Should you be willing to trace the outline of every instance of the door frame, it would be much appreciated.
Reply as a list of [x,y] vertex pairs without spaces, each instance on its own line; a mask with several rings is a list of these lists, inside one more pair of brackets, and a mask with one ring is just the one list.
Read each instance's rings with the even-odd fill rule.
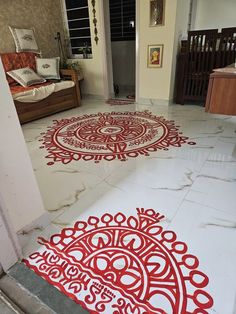
[[99,0],[98,2],[100,15],[101,27],[100,25],[101,36],[101,40],[103,55],[103,78],[104,94],[104,98],[107,99],[114,97],[113,84],[113,78],[112,57],[111,47],[110,34],[110,26],[109,5],[109,0]]
[[[112,56],[110,34],[110,30],[109,7],[109,0],[99,0],[99,8],[101,19],[101,35],[104,54],[103,55],[103,68],[104,96],[106,100],[114,95],[113,86],[113,77]],[[136,0],[136,15],[135,20],[136,24],[135,45],[135,54],[136,52],[135,61],[135,100],[138,104],[139,100],[139,55],[140,45],[139,41],[140,13],[140,0]]]

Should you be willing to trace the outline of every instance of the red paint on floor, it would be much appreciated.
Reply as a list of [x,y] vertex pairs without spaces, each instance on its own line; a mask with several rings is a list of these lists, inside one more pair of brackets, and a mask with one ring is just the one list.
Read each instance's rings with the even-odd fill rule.
[[122,99],[116,98],[118,99],[109,99],[105,102],[108,104],[113,105],[125,105],[134,104],[135,100],[133,99],[128,100],[126,99]]
[[196,144],[193,142],[188,142],[188,137],[184,136],[179,131],[173,120],[168,121],[163,117],[154,116],[150,111],[136,111],[134,112],[122,112],[100,113],[80,116],[67,119],[55,120],[54,125],[49,127],[47,133],[41,133],[43,136],[41,148],[46,148],[48,152],[47,158],[52,160],[47,165],[52,165],[56,162],[61,162],[65,165],[74,160],[77,161],[81,159],[87,161],[91,160],[98,162],[102,160],[111,161],[117,159],[124,161],[128,158],[133,158],[141,155],[146,156],[158,150],[168,150],[170,146],[179,147],[183,144],[187,143],[191,145]]
[[151,209],[137,209],[137,217],[133,216],[127,217],[121,213],[115,215],[105,214],[100,218],[93,216],[89,217],[87,221],[77,221],[73,228],[63,229],[60,234],[53,235],[49,241],[40,238],[41,248],[24,261],[27,266],[60,290],[66,295],[93,313],[111,313],[115,314],[122,313],[126,314],[131,313],[139,314],[144,313],[160,314],[207,313],[213,304],[213,299],[205,290],[209,280],[205,274],[198,270],[199,264],[197,257],[187,253],[187,245],[177,240],[176,234],[172,231],[166,231],[158,224],[164,216]]

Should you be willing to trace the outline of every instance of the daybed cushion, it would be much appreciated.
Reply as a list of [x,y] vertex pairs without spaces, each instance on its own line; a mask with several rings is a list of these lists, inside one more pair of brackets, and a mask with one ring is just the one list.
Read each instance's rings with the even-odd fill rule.
[[15,81],[24,87],[25,87],[29,86],[46,82],[46,80],[33,71],[31,68],[27,67],[7,72],[8,75],[12,77]]
[[[0,54],[5,72],[6,72],[22,68],[27,67],[27,66],[36,71],[36,62],[35,60],[36,54],[31,52],[25,52],[17,53],[13,52],[15,53],[4,53]],[[9,76],[6,73],[7,80],[10,86],[12,85],[16,85],[17,84],[14,79]]]
[[27,51],[34,52],[39,54],[40,53],[35,37],[34,30],[32,29],[24,29],[14,28],[9,26],[9,28],[11,32],[15,43],[17,53],[18,52],[22,52]]
[[12,95],[14,100],[16,100],[20,102],[36,102],[41,100],[47,97],[53,93],[53,92],[57,92],[64,89],[71,88],[75,85],[73,81],[60,81],[62,82],[54,83],[46,83],[39,85],[23,88],[25,87],[17,86],[12,86],[11,89]]
[[11,93],[13,95],[17,93],[19,93],[31,90],[35,88],[39,88],[43,86],[46,86],[52,84],[52,82],[45,82],[45,83],[33,85],[33,86],[24,87],[20,85],[14,85],[10,87]]
[[50,58],[37,58],[36,56],[36,66],[37,72],[38,74],[46,79],[60,79],[59,67],[60,65],[60,57]]

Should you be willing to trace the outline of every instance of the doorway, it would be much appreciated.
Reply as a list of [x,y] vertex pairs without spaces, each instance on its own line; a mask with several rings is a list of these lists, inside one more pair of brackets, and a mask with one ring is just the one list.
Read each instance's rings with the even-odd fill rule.
[[112,68],[113,84],[113,91],[115,98],[124,99],[135,99],[136,61],[136,0],[109,0],[109,29],[108,34],[111,34],[107,40],[111,50],[110,67]]

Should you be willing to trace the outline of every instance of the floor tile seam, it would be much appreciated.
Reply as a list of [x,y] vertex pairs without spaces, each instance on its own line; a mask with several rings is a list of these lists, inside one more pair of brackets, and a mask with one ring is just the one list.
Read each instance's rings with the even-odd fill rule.
[[[236,183],[236,176],[228,177],[230,176],[219,176],[221,175],[217,176],[216,174],[216,176],[209,174],[208,174],[201,173],[197,175],[196,179],[199,178],[211,180],[216,181],[221,181],[225,183],[233,184]],[[198,192],[197,190],[194,191]]]
[[209,153],[208,153],[206,158],[203,162],[199,170],[199,174],[200,174],[206,163],[211,153],[209,150]]
[[[65,214],[66,210],[69,210],[74,206],[80,201],[80,198],[77,200],[67,208],[62,209],[63,211],[63,212],[55,216],[54,217],[53,219],[48,226],[52,223],[54,222],[52,221],[57,219],[62,215]],[[86,188],[86,192],[91,192],[96,186],[102,182],[103,182],[103,178],[102,180],[98,182],[95,186]],[[50,215],[50,211],[48,210],[47,211]],[[84,186],[86,187],[85,183]],[[86,194],[82,195],[83,196]],[[64,207],[66,207],[65,205]],[[54,212],[53,210],[52,212]]]
[[[144,188],[148,190],[159,190],[157,191],[165,190],[168,192],[178,192],[179,190],[183,191],[186,190],[185,193],[185,195],[192,186],[196,178],[194,179],[190,178],[190,180],[187,176],[187,179],[191,181],[190,184],[180,184],[180,188],[178,189],[179,188],[173,189],[175,188],[161,187],[151,187],[144,184],[135,183],[134,181],[130,181],[131,184],[134,185],[139,185],[139,187]],[[103,179],[104,183],[105,183],[114,188],[116,188],[122,191],[123,191],[122,189],[117,186],[113,185],[108,182],[107,183],[107,179],[110,175],[107,176],[107,177]],[[199,171],[193,170],[193,171],[188,168],[185,169],[191,171],[191,175],[199,173]],[[186,176],[186,174],[184,171],[184,175]]]
[[38,295],[35,294],[26,287],[17,279],[8,272],[7,272],[6,276],[14,283],[15,283],[22,292],[23,293],[25,293],[28,297],[32,297],[37,303],[39,305],[43,306],[44,309],[50,311],[50,314],[58,314],[53,310],[45,303],[40,299]]
[[235,215],[235,220],[236,218],[236,213],[234,214],[233,214],[230,212],[217,208],[213,206],[210,206],[206,204],[199,202],[187,199],[182,200],[188,202],[195,204],[203,206],[213,210],[215,210],[221,213],[222,213],[233,216]]
[[[50,226],[50,224],[55,224],[53,225],[59,226],[53,222],[58,219],[63,215],[64,215],[66,211],[71,209],[74,206],[81,200],[79,199],[74,203],[68,208],[64,208],[62,212],[57,215],[53,217],[53,220],[50,220],[50,222],[48,226],[47,227],[42,230],[44,230],[49,226]],[[110,174],[108,175],[104,178],[103,178],[94,186],[90,187],[86,189],[88,191],[86,192],[90,192],[93,191],[96,187],[98,185],[104,182],[105,183],[109,185],[110,186],[105,180],[110,176]],[[50,212],[48,209],[47,211],[49,214],[50,216]],[[86,194],[82,195],[83,196]],[[113,188],[115,188],[114,186]]]
[[[49,227],[51,223],[52,224],[58,226],[58,225],[54,223],[54,220],[56,220],[66,213],[66,210],[70,210],[71,208],[77,204],[77,202],[81,201],[79,200],[78,200],[67,209],[64,209],[63,212],[53,217],[53,220],[50,220],[50,224],[48,225]],[[49,213],[50,216],[50,211],[48,211]],[[89,191],[91,188],[88,189],[88,190]],[[43,229],[44,230],[47,228]]]
[[[107,180],[111,175],[112,177],[112,175],[115,171],[120,170],[120,169],[122,166],[122,164],[121,164],[117,167],[119,168],[116,168],[112,169],[110,173],[106,175],[103,179],[103,181]],[[106,181],[105,183],[107,183]]]
[[[186,179],[190,181],[190,184],[180,184],[180,191],[185,191],[183,198],[184,199],[191,189],[195,181],[200,173],[200,169],[198,170],[190,170],[192,169],[188,168],[189,167],[185,168],[186,172],[183,172],[183,173],[186,178]],[[163,190],[163,189],[167,191],[178,191],[178,189],[175,190],[170,188],[150,188],[152,189],[159,190]],[[190,171],[190,178],[186,175],[188,174],[187,171]],[[147,185],[146,188],[148,188]],[[192,177],[193,175],[193,179]]]
[[194,184],[197,180],[199,178],[199,174],[200,175],[205,164],[207,159],[209,157],[210,153],[210,151],[208,155],[208,156],[207,156],[205,161],[203,161],[202,165],[200,167],[196,172],[195,170],[196,175],[194,179],[192,179],[192,183],[187,192],[184,196],[184,200],[188,200],[186,199],[188,195],[191,191],[194,191],[194,189],[192,188]]
[[[79,176],[81,174],[94,176],[100,180],[102,180],[105,178],[99,174],[96,173],[96,171],[94,172],[87,170],[76,170],[71,167],[71,169],[58,169],[53,171],[53,173],[66,173],[66,172],[71,170],[76,171]],[[85,163],[83,164],[86,165],[87,165],[87,161],[84,161],[80,160]],[[73,174],[73,172],[68,172],[69,174]],[[81,167],[83,166],[82,164]],[[73,167],[75,167],[74,165]],[[100,181],[99,182],[100,184]]]
[[[59,216],[58,215],[53,218],[57,218],[65,212],[67,209],[68,207],[68,210],[76,204],[77,204],[77,202],[81,199],[79,198],[80,199],[75,199],[74,203],[72,203],[72,204],[68,206],[68,205],[61,206],[61,208],[54,210],[50,210],[46,209],[48,213],[52,212],[52,213],[56,212],[60,210],[63,210],[63,213],[59,214]],[[97,184],[91,187],[87,187],[85,183],[83,181],[82,184],[85,189],[80,193],[83,194],[81,197],[85,195],[87,193],[82,193],[84,192],[88,192],[92,190],[99,184],[103,182],[104,178],[100,178],[100,180],[96,183]],[[75,192],[77,191],[76,189]]]
[[[187,186],[180,187],[180,189],[177,188],[177,189],[165,187],[152,187],[142,184],[136,183],[132,181],[130,181],[130,184],[134,185],[135,184],[139,186],[140,188],[144,188],[148,191],[149,190],[153,191],[157,191],[161,192],[162,191],[166,191],[168,193],[174,192],[178,193],[180,191],[184,191],[184,195],[185,194],[189,191],[185,191],[183,190],[188,189],[191,187]],[[113,186],[113,187],[118,189],[122,191],[125,191],[120,188],[115,186]],[[174,196],[174,198],[181,198],[178,196]],[[104,182],[106,183],[109,185],[111,185],[107,183],[108,182]],[[125,192],[127,192],[126,190]]]
[[179,205],[178,205],[176,210],[172,218],[171,220],[170,218],[169,224],[168,222],[167,226],[165,230],[168,229],[173,222],[179,211],[184,201],[184,199],[182,199]]

